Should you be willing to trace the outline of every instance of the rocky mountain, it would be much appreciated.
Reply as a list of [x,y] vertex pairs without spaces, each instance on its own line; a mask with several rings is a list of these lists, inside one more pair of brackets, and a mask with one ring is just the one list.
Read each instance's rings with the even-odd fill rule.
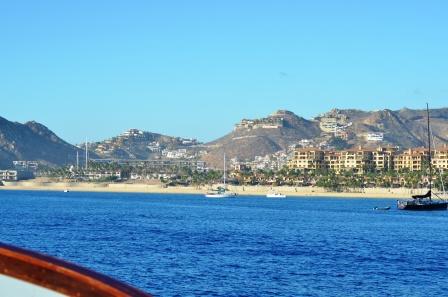
[[[402,148],[425,146],[427,141],[426,122],[426,110],[412,110],[407,108],[396,111],[389,110],[365,111],[352,109],[342,110],[335,109],[309,120],[300,117],[289,111],[278,111],[263,119],[249,120],[243,120],[235,126],[235,130],[221,138],[205,145],[208,153],[203,159],[214,167],[221,167],[224,152],[228,158],[237,158],[241,160],[250,160],[257,156],[264,156],[281,150],[285,150],[290,146],[299,144],[301,140],[307,145],[327,147],[335,138],[344,141],[347,147],[359,146],[372,147],[381,145],[390,146],[398,146]],[[431,128],[436,146],[448,142],[448,108],[430,110]]]
[[[336,143],[343,143],[345,147],[356,146],[373,147],[381,145],[390,145],[405,148],[426,145],[427,138],[426,127],[426,110],[412,110],[407,108],[395,111],[389,109],[374,111],[364,111],[352,109],[342,110],[335,109],[317,116],[313,119],[305,119],[289,111],[280,110],[264,118],[256,119],[245,119],[238,123],[230,133],[210,143],[200,144],[196,140],[169,136],[133,129],[127,131],[118,136],[103,141],[90,144],[91,158],[135,159],[139,160],[162,159],[195,159],[200,157],[212,167],[221,168],[224,152],[228,159],[252,160],[257,156],[263,156],[286,150],[290,147],[299,144],[303,146],[311,145],[329,148]],[[10,167],[13,160],[36,160],[49,165],[74,164],[78,148],[64,141],[44,126],[35,122],[15,123],[0,117],[0,168]],[[448,108],[431,109],[431,128],[436,145],[448,143]]]
[[[365,146],[380,145],[389,145],[398,146],[402,148],[425,146],[427,142],[427,119],[426,110],[413,110],[405,108],[397,111],[388,110],[388,109],[370,112],[358,112],[343,110],[339,110],[338,112],[347,116],[352,125],[346,128],[347,138],[347,142],[352,145],[361,145]],[[431,128],[435,144],[438,145],[448,143],[448,108],[430,110]],[[375,141],[368,138],[375,134],[382,135],[383,139]]]
[[204,146],[208,152],[202,159],[215,166],[221,166],[224,152],[228,158],[248,159],[252,159],[256,156],[262,156],[282,150],[286,150],[289,146],[296,143],[301,139],[312,139],[318,137],[320,134],[319,124],[315,121],[311,121],[298,116],[289,111],[280,110],[265,118],[253,120],[243,120],[235,126],[234,131]]
[[11,168],[13,160],[29,160],[38,161],[44,164],[52,166],[73,163],[76,157],[76,147],[64,141],[42,124],[32,121],[23,124],[9,121],[0,116],[0,168]]

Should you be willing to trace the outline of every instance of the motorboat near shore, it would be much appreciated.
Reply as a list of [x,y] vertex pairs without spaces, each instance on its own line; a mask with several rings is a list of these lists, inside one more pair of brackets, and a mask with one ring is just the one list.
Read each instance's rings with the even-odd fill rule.
[[0,296],[22,296],[45,297],[73,296],[84,297],[151,297],[151,295],[109,277],[64,261],[38,253],[4,244],[0,244]]
[[286,198],[287,196],[283,194],[279,193],[269,193],[265,196],[268,198]]

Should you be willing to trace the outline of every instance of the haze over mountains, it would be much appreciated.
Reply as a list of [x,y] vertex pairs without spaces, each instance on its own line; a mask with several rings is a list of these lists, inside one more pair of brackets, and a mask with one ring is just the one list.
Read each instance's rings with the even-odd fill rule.
[[[339,139],[348,147],[360,145],[371,147],[379,145],[391,145],[403,148],[422,146],[426,144],[426,110],[403,109],[396,111],[389,110],[365,111],[354,110],[332,110],[311,120],[303,118],[289,111],[278,111],[262,119],[244,120],[237,124],[230,133],[210,143],[202,144],[194,140],[168,136],[137,130],[131,130],[119,136],[92,144],[90,148],[92,157],[99,158],[140,159],[154,159],[166,157],[166,152],[188,152],[184,156],[190,158],[201,158],[215,166],[220,162],[224,153],[230,158],[236,157],[242,160],[252,159],[256,156],[262,156],[286,149],[302,140],[302,144],[316,145],[331,144],[332,140]],[[22,124],[0,118],[0,168],[10,167],[13,160],[36,160],[48,165],[56,165],[73,164],[80,149],[64,141],[46,127],[33,121]],[[448,108],[431,109],[431,128],[436,144],[448,143]]]

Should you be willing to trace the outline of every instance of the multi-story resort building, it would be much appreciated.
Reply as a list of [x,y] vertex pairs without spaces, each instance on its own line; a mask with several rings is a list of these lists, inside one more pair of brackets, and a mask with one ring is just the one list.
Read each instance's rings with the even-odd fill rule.
[[311,170],[321,169],[324,168],[324,153],[322,150],[315,148],[297,148],[294,152],[293,158],[289,160],[288,165],[291,168],[297,168]]
[[354,172],[361,174],[371,170],[373,165],[373,154],[371,150],[367,150],[360,148],[356,148],[358,149],[354,149],[346,150],[341,152],[341,157],[340,161],[342,166],[341,167],[342,170],[351,170]]
[[418,171],[422,170],[423,165],[428,159],[428,155],[429,151],[425,148],[412,148],[394,156],[394,170],[397,171],[407,170],[412,171]]
[[444,171],[447,170],[448,170],[448,146],[446,145],[444,145],[444,146],[436,148],[433,152],[433,154],[432,163],[435,168],[438,168]]
[[[428,159],[428,149],[422,148],[415,148],[406,150],[397,154],[397,147],[380,147],[373,149],[366,149],[358,146],[358,148],[340,151],[326,151],[315,148],[296,148],[291,158],[288,162],[288,167],[292,169],[314,170],[321,169],[329,169],[339,173],[343,171],[350,170],[358,174],[374,171],[384,171],[391,170],[400,171],[404,170],[411,171],[421,171]],[[448,146],[443,146],[432,151],[432,163],[434,167],[443,170],[448,170]]]
[[367,150],[360,148],[341,151],[325,151],[314,148],[299,148],[294,151],[293,157],[288,164],[289,168],[293,168],[311,170],[322,169],[327,168],[339,173],[344,170],[352,170],[358,173],[363,173],[371,168],[374,163],[373,154],[372,150]]
[[342,156],[342,152],[334,151],[325,151],[324,156],[324,161],[325,161],[322,168],[327,168],[331,170],[336,172],[340,172],[343,168],[342,161],[341,163]]
[[372,151],[373,156],[373,160],[375,167],[376,171],[385,171],[392,170],[394,167],[394,156],[398,150],[398,148],[396,147],[379,147]]

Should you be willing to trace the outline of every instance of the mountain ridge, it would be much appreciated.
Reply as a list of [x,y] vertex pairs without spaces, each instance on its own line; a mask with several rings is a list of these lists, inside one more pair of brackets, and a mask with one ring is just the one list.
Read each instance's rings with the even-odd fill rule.
[[0,165],[3,169],[12,167],[12,161],[19,160],[29,160],[38,161],[43,164],[51,166],[62,165],[73,163],[76,157],[77,148],[61,139],[54,133],[44,125],[34,121],[30,121],[23,124],[16,122],[12,122],[0,116]]
[[[131,129],[115,137],[89,144],[89,148],[92,158],[116,158],[141,160],[168,158],[200,158],[215,167],[221,166],[224,153],[230,158],[237,158],[241,160],[249,160],[257,156],[263,156],[286,150],[302,141],[306,145],[321,146],[336,138],[342,138],[348,146],[365,146],[390,145],[402,148],[416,147],[425,145],[427,140],[426,123],[426,110],[403,108],[398,110],[387,109],[372,111],[353,109],[334,109],[310,119],[306,119],[290,111],[280,110],[263,118],[253,119],[244,119],[237,123],[232,131],[212,141],[203,144],[194,139],[190,139],[164,135],[157,133]],[[60,138],[46,126],[34,121],[29,121],[23,124],[0,117],[0,167],[11,167],[13,160],[35,160],[51,166],[73,164],[76,158],[76,151],[83,150]],[[432,133],[436,144],[448,143],[448,108],[430,109]]]

